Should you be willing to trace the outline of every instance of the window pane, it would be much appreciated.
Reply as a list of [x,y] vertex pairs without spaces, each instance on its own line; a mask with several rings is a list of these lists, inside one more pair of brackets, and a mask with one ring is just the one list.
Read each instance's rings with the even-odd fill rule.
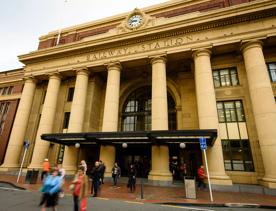
[[232,170],[231,160],[224,160],[225,170]]
[[67,101],[70,102],[74,101],[73,100],[74,92],[74,87],[70,87],[68,91]]
[[[122,110],[122,121],[121,130],[126,131],[136,131],[151,130],[151,102],[152,104],[151,97],[151,87],[149,86],[145,86],[147,87],[142,87],[136,90],[132,93],[129,96],[126,101]],[[169,93],[168,94],[168,102],[169,124],[169,129],[175,130],[176,128],[176,118],[175,103],[173,99]]]
[[242,171],[246,170],[245,169],[244,166],[243,161],[239,160],[233,160],[233,170]]
[[238,81],[237,70],[235,69],[231,69],[230,71],[231,81],[233,86],[238,85]]
[[269,65],[268,63],[268,68],[271,79],[272,82],[276,82],[276,63],[270,63]]
[[226,102],[224,103],[225,111],[226,118],[227,122],[235,122],[237,120],[236,117],[234,102],[234,101],[232,102]]
[[231,84],[230,80],[229,71],[227,70],[221,70],[220,72],[221,86],[230,86]]
[[241,171],[254,171],[253,159],[252,158],[250,147],[249,140],[222,140],[222,145],[223,153],[225,168],[226,170]]
[[213,75],[214,85],[216,87],[220,87],[220,85],[219,72],[217,71],[213,71]]

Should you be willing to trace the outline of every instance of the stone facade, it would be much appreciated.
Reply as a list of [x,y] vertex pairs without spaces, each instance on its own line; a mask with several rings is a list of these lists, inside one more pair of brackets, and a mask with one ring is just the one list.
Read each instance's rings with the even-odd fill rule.
[[[269,76],[267,63],[276,63],[276,30],[275,26],[276,4],[274,0],[198,0],[196,1],[172,1],[142,9],[136,9],[127,13],[61,30],[60,39],[57,44],[58,31],[51,32],[40,38],[40,43],[37,51],[19,56],[19,60],[26,65],[23,74],[15,81],[19,83],[24,77],[25,83],[11,133],[4,161],[0,169],[5,170],[18,168],[22,152],[21,147],[26,137],[31,142],[24,168],[40,168],[44,158],[48,157],[52,164],[58,162],[62,146],[56,145],[43,141],[40,136],[44,133],[81,132],[114,132],[123,130],[123,113],[128,97],[141,87],[151,87],[151,130],[168,130],[170,122],[168,114],[168,96],[172,96],[175,106],[176,130],[203,129],[218,129],[219,135],[213,147],[207,149],[207,154],[212,184],[230,185],[234,183],[261,184],[271,188],[276,188],[276,167],[271,165],[276,153],[276,107],[275,103],[276,83]],[[66,146],[63,150],[63,165],[71,174],[75,171],[77,162],[81,159],[101,159],[107,164],[106,176],[110,176],[112,166],[116,159],[117,148],[111,145],[101,145],[100,148],[82,149]],[[151,147],[151,166],[148,177],[152,181],[170,181],[174,178],[169,167],[173,148],[163,145]],[[229,102],[234,103],[236,109],[241,104],[244,113],[240,116],[241,120],[221,121],[220,104],[225,109]],[[252,159],[243,157],[242,163],[235,163],[235,156],[239,154],[233,151],[228,161],[227,141],[237,141],[244,144],[237,152],[241,153],[245,148]],[[235,75],[229,74],[229,81],[219,70],[234,71]],[[223,117],[228,118],[232,111],[226,109]],[[70,101],[70,88],[75,89]],[[138,22],[135,26],[130,24],[132,19]],[[66,120],[66,113],[70,113],[70,118]],[[219,78],[219,87],[214,80]],[[9,82],[1,81],[1,85]],[[216,79],[215,72],[219,74]]]

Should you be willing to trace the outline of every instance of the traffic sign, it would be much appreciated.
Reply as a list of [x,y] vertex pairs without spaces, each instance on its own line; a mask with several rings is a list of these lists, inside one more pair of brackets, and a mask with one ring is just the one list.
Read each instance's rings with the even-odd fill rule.
[[206,150],[207,149],[206,138],[202,137],[199,138],[200,146],[201,150]]

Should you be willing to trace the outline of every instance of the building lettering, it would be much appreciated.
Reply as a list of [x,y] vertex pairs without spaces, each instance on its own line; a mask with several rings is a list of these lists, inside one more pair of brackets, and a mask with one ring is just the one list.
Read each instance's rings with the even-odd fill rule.
[[184,45],[190,42],[192,42],[196,40],[198,40],[191,36],[185,36],[183,37],[177,37],[168,39],[160,40],[154,42],[150,42],[137,45],[131,45],[127,47],[110,49],[109,50],[94,52],[96,53],[91,53],[87,55],[87,60],[90,61],[95,61],[97,60],[110,58],[118,56],[129,55],[139,53],[141,53],[154,50],[159,49],[171,47]]

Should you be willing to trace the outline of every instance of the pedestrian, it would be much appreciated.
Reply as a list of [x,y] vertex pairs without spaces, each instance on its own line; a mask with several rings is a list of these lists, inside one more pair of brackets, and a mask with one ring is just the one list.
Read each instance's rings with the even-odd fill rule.
[[87,210],[87,206],[88,188],[89,184],[88,183],[88,178],[86,174],[85,175],[85,170],[83,166],[80,166],[76,175],[75,178],[72,183],[74,186],[73,193],[74,207],[74,211],[85,211]]
[[43,169],[42,172],[41,177],[41,181],[43,181],[45,177],[47,177],[50,170],[50,164],[48,158],[45,158],[43,163],[42,168]]
[[121,170],[117,163],[115,162],[113,167],[112,170],[113,185],[116,186],[117,186],[117,184],[118,178],[119,178],[121,174]]
[[84,169],[86,175],[87,169],[87,165],[85,160],[81,160],[80,165],[80,167],[81,165]]
[[54,168],[52,174],[48,175],[43,182],[43,186],[42,189],[43,195],[41,201],[39,205],[43,207],[42,208],[41,211],[45,211],[47,207],[48,208],[52,208],[53,211],[57,211],[58,199],[58,193],[60,192],[61,184],[62,184],[60,175],[59,177],[58,174],[58,170]]
[[90,173],[90,176],[92,180],[91,193],[93,197],[97,197],[100,183],[101,173],[100,164],[97,160],[95,163],[95,165],[92,169]]
[[105,164],[103,164],[105,163],[100,160],[99,163],[100,161],[100,169],[101,173],[100,180],[100,184],[104,184],[104,176],[106,168]]
[[197,170],[197,175],[198,183],[197,185],[198,189],[202,189],[201,188],[205,189],[206,187],[205,182],[204,184],[204,180],[206,177],[204,169],[204,167],[202,164]]
[[133,164],[131,164],[129,169],[128,170],[128,180],[127,187],[130,188],[130,192],[135,192],[136,184],[136,178],[137,172]]

